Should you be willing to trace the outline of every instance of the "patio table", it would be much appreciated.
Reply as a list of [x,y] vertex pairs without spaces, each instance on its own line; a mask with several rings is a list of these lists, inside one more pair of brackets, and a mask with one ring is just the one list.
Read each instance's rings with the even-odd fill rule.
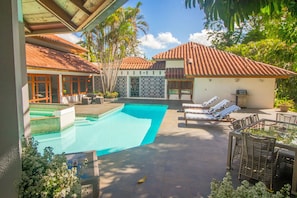
[[[234,147],[233,143],[234,138],[241,138],[241,131],[247,131],[261,135],[265,135],[272,136],[276,137],[276,147],[283,148],[294,152],[294,159],[292,179],[292,184],[291,193],[297,196],[297,124],[295,124],[279,121],[266,119],[262,119],[258,121],[238,130],[231,131],[229,134],[228,148],[227,159],[227,168],[228,170],[232,169],[231,165],[232,161],[232,154]],[[280,127],[274,127],[278,125]]]

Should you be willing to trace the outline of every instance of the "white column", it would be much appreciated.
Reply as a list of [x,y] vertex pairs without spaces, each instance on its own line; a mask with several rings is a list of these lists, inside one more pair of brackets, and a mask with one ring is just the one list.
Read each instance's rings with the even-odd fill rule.
[[168,82],[166,78],[165,79],[165,83],[164,87],[165,85],[164,92],[164,98],[167,99],[168,99],[167,88],[167,86]]
[[128,74],[127,76],[127,80],[126,78],[127,82],[127,98],[130,98],[130,78]]
[[21,173],[20,151],[21,147],[20,140],[23,135],[28,136],[30,135],[30,124],[27,79],[25,57],[25,45],[24,30],[21,10],[17,9],[22,7],[20,0],[2,0],[0,3],[0,21],[1,25],[0,36],[0,66],[1,70],[0,75],[0,104],[1,108],[0,119],[0,187],[1,197],[18,197],[16,184],[19,180]]

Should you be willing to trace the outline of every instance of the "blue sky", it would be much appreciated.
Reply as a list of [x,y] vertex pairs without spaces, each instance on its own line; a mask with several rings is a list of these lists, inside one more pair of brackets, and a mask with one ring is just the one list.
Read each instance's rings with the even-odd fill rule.
[[[138,35],[138,39],[141,41],[140,50],[147,58],[151,59],[151,57],[161,52],[167,51],[169,49],[177,46],[184,43],[191,41],[197,42],[206,45],[210,45],[209,41],[207,41],[207,31],[205,30],[203,25],[205,21],[204,18],[204,13],[198,7],[189,9],[185,7],[184,0],[128,0],[124,7],[130,6],[131,7],[135,7],[138,1],[142,2],[142,5],[140,7],[141,13],[144,17],[144,20],[149,24],[149,29],[146,35],[140,34]],[[76,35],[66,34],[61,36],[70,41],[75,43],[80,39],[75,36]]]

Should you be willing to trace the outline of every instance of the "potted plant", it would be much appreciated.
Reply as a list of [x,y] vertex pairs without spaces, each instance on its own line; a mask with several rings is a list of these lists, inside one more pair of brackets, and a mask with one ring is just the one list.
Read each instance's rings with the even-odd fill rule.
[[117,100],[117,99],[119,95],[119,93],[114,91],[115,92],[112,92],[106,91],[104,95],[104,100],[107,101],[111,102]]
[[287,112],[289,109],[290,108],[294,106],[294,101],[290,99],[284,98],[282,99],[278,99],[277,101],[277,105],[275,106],[279,107],[281,112]]

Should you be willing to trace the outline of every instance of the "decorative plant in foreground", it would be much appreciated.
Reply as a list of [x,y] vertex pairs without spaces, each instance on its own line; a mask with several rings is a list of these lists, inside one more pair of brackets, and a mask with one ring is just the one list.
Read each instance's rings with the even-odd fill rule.
[[44,149],[44,154],[42,155],[38,152],[37,147],[38,143],[32,139],[23,142],[22,155],[22,172],[21,179],[18,185],[19,189],[19,197],[53,197],[57,198],[76,197],[80,197],[81,193],[81,186],[77,173],[76,168],[68,169],[65,156],[63,154],[59,155],[55,155],[52,148],[48,147]]
[[266,186],[263,182],[259,182],[254,185],[251,185],[248,181],[244,180],[240,186],[235,189],[232,184],[230,172],[227,172],[226,175],[221,182],[214,179],[211,183],[211,193],[208,198],[229,198],[233,197],[240,198],[290,198],[290,188],[291,188],[289,184],[284,185],[281,190],[274,193],[268,190]]

